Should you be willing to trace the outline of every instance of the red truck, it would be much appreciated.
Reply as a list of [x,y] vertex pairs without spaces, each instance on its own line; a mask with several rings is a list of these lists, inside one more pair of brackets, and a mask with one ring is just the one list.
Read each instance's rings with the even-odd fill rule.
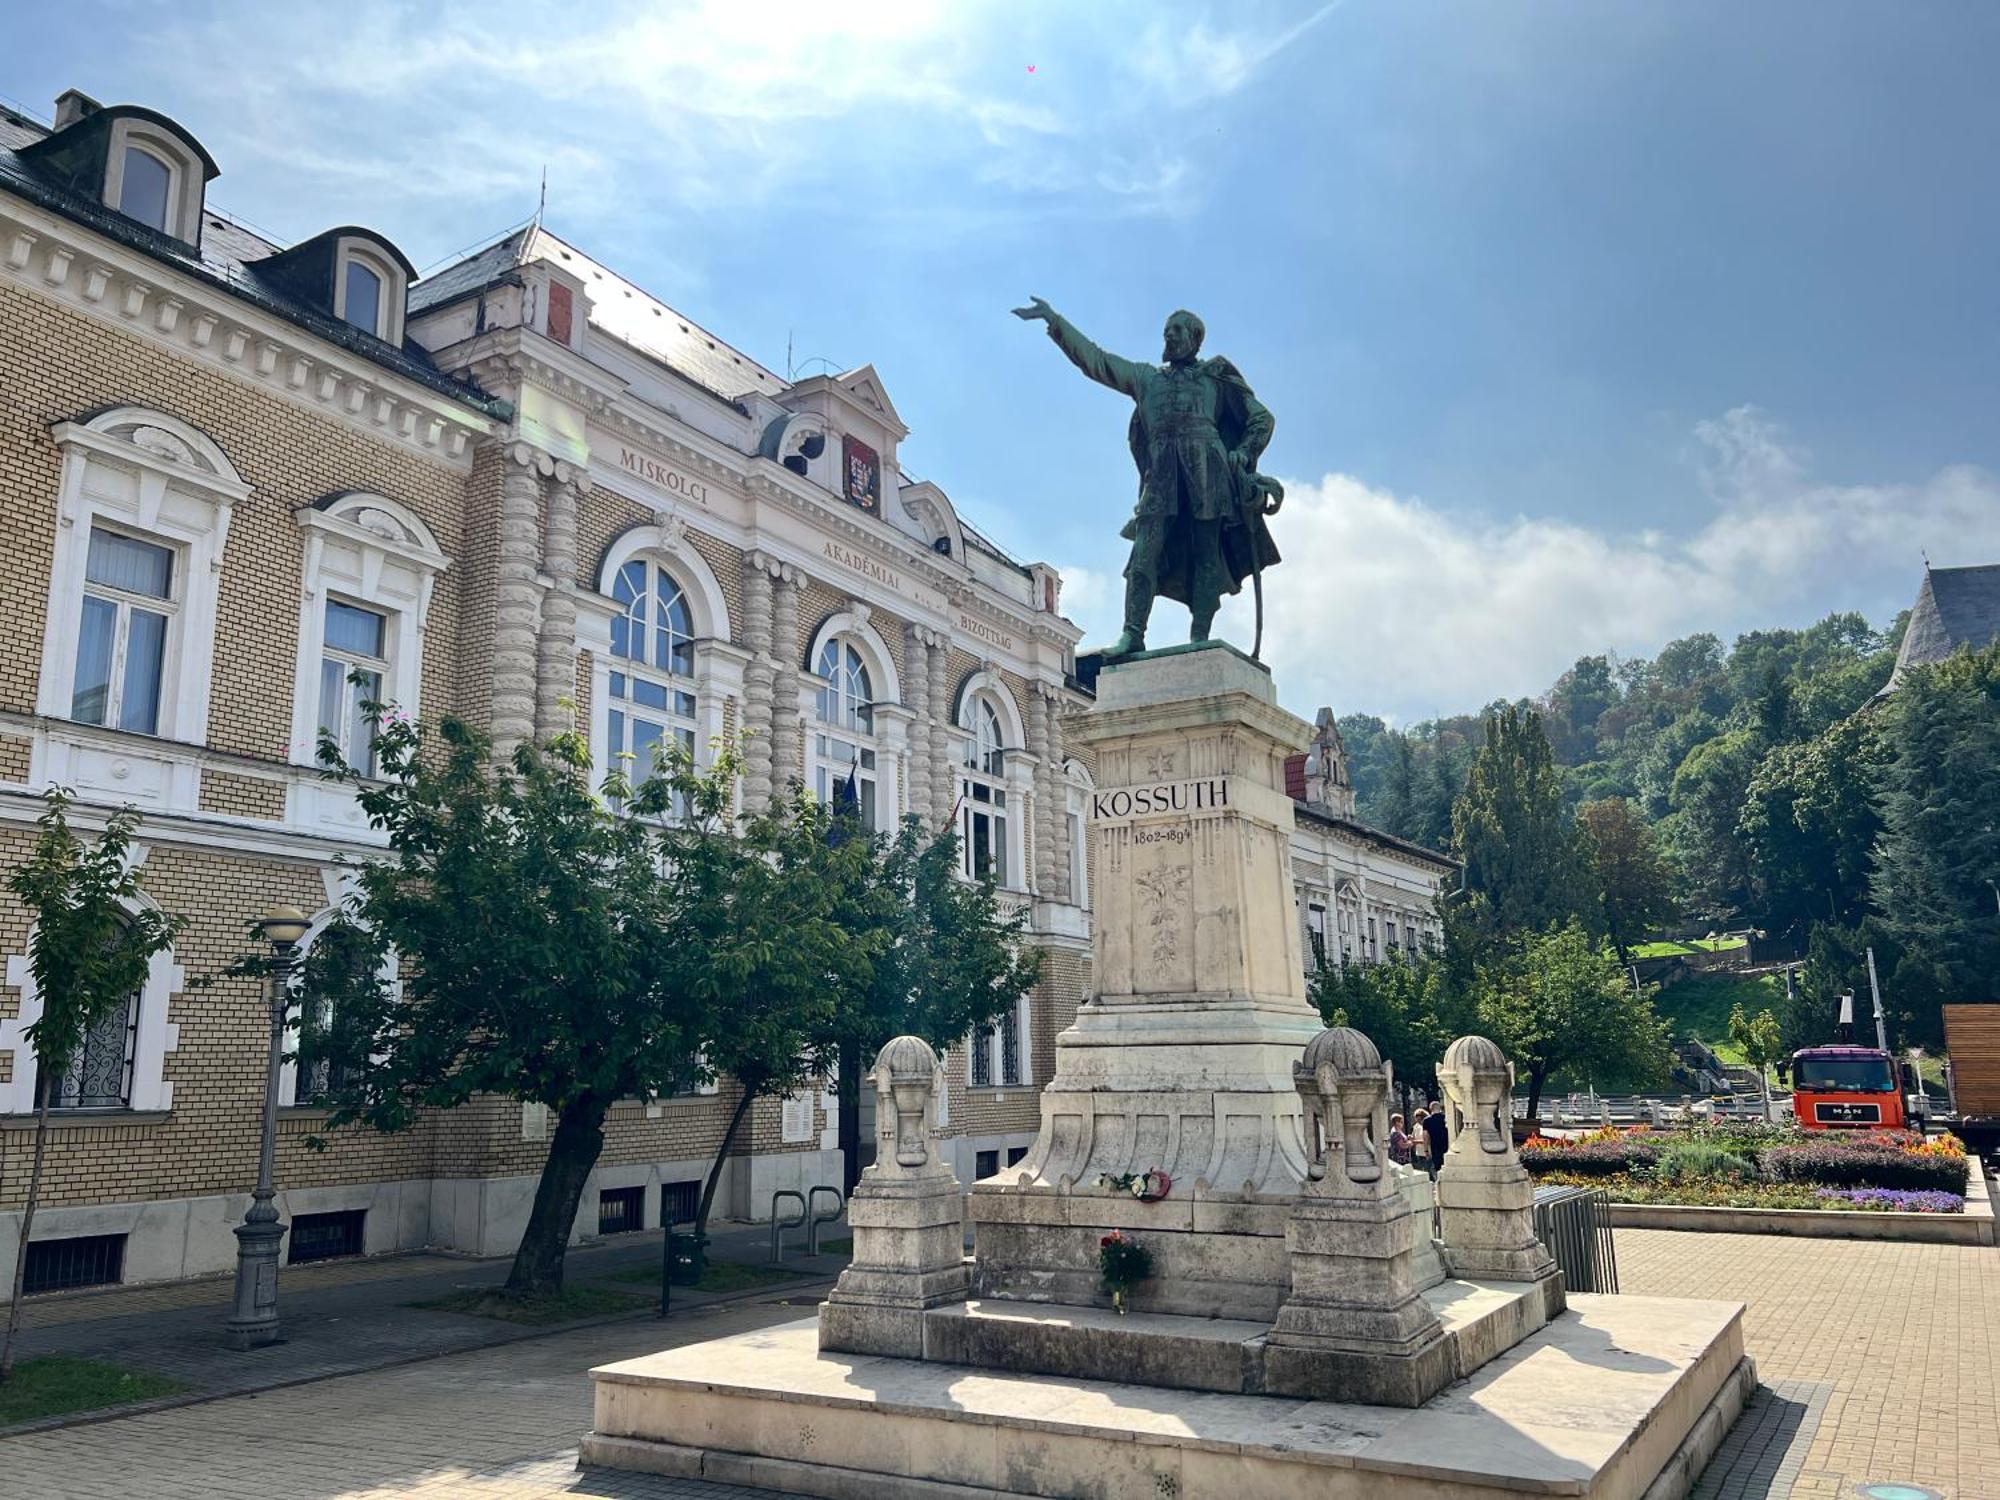
[[1791,1062],[1794,1112],[1802,1129],[1905,1129],[1906,1113],[1900,1071],[1888,1053],[1877,1048],[1848,1045],[1807,1047],[1794,1053]]

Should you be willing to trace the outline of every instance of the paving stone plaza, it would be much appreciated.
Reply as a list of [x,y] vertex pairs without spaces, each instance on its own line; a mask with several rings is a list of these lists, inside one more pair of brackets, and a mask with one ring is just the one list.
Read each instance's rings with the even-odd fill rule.
[[[800,1312],[776,1293],[677,1315],[666,1327],[645,1317],[281,1389],[0,1440],[7,1491],[64,1500],[142,1494],[166,1500],[262,1500],[280,1473],[285,1491],[304,1500],[378,1500],[407,1496],[526,1500],[559,1496],[758,1500],[751,1492],[699,1482],[575,1468],[578,1437],[590,1422],[590,1393],[581,1371],[609,1360],[787,1321]],[[1989,1393],[2000,1378],[2000,1279],[1991,1249],[1619,1230],[1621,1283],[1641,1295],[1730,1297],[1746,1302],[1745,1337],[1765,1385],[1694,1491],[1698,1500],[1851,1498],[1864,1483],[1925,1486],[1953,1500],[1989,1500],[2000,1493],[2000,1437]],[[207,1282],[198,1288],[109,1294],[35,1312],[43,1334],[95,1325],[105,1340],[142,1337],[146,1325],[193,1303],[212,1316],[228,1288]],[[381,1306],[394,1307],[402,1298],[389,1261],[370,1268]],[[433,1263],[411,1272],[435,1277]]]

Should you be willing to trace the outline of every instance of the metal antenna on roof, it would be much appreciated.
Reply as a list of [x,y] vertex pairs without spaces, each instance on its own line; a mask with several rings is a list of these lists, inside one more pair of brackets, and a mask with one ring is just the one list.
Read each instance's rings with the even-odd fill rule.
[[546,208],[547,188],[547,169],[544,163],[541,174],[540,190],[537,209],[534,218],[534,227],[540,229]]

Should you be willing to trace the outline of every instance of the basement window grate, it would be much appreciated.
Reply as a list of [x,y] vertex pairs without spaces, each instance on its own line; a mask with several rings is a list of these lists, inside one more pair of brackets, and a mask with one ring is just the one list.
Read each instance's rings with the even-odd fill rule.
[[288,1258],[290,1264],[301,1264],[363,1254],[365,1209],[295,1215],[291,1223]]
[[661,1228],[671,1228],[679,1224],[693,1222],[698,1212],[702,1186],[699,1180],[661,1184]]
[[120,1284],[127,1236],[122,1233],[36,1241],[28,1244],[23,1275],[23,1295]]
[[643,1214],[644,1186],[600,1190],[598,1233],[604,1235],[633,1232],[644,1228]]

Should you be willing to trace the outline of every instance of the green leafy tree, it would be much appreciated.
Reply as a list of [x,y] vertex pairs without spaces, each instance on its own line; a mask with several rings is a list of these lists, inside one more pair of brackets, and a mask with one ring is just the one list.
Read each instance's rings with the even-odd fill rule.
[[36,1124],[30,1173],[20,1222],[8,1321],[0,1352],[0,1385],[11,1378],[21,1310],[27,1251],[42,1184],[50,1111],[61,1082],[93,1029],[120,1011],[144,982],[152,957],[169,947],[182,922],[139,903],[142,891],[138,869],[128,866],[127,853],[140,817],[129,807],[113,814],[93,842],[79,837],[68,821],[74,796],[64,788],[52,788],[46,795],[35,841],[26,861],[9,876],[9,887],[33,920],[28,959],[41,1012],[23,1033],[34,1054]]
[[[423,1113],[493,1094],[547,1107],[555,1120],[548,1152],[505,1294],[525,1300],[561,1290],[565,1249],[583,1188],[603,1146],[605,1118],[614,1101],[682,1092],[720,1066],[778,1091],[824,1064],[808,1045],[854,959],[853,945],[831,919],[839,888],[825,878],[822,815],[796,799],[739,824],[730,811],[737,757],[726,747],[706,773],[675,752],[638,788],[618,769],[593,794],[582,737],[568,733],[497,766],[482,735],[449,718],[430,732],[406,722],[378,723],[374,749],[380,781],[361,782],[328,739],[319,751],[332,776],[359,782],[359,804],[388,838],[387,856],[360,864],[337,950],[348,955],[328,1023],[312,1048],[330,1061],[329,1129],[354,1121],[385,1132],[410,1128]],[[325,991],[306,991],[306,1016],[326,1013]],[[398,962],[394,984],[377,979],[389,952]]]
[[1674,774],[1672,794],[1673,816],[1670,836],[1676,864],[1686,874],[1691,908],[1702,918],[1718,925],[1738,919],[1748,905],[1750,884],[1748,854],[1736,831],[1752,775],[1762,757],[1763,744],[1756,731],[1740,728],[1694,747]]
[[836,918],[850,935],[859,938],[864,960],[848,971],[848,984],[836,995],[831,1040],[838,1055],[839,1122],[847,1188],[851,1191],[860,1171],[859,1102],[863,1073],[880,1047],[899,1034],[919,1035],[941,1051],[998,1022],[1038,980],[1041,956],[1021,942],[1025,910],[1003,915],[992,878],[961,879],[959,838],[953,829],[927,837],[916,818],[905,818],[896,832],[868,837],[847,814],[839,831],[854,856],[841,872],[849,882]]
[[1769,1101],[1768,1067],[1786,1054],[1780,1019],[1770,1010],[1766,1008],[1753,1017],[1747,1015],[1740,1002],[1733,1006],[1728,1021],[1728,1036],[1743,1054],[1747,1063],[1756,1069],[1761,1093],[1767,1105]]
[[1621,968],[1577,921],[1551,931],[1529,935],[1508,954],[1479,970],[1476,1010],[1484,1026],[1528,1076],[1527,1116],[1537,1118],[1543,1087],[1554,1073],[1575,1070],[1614,1072],[1640,1080],[1661,1077],[1668,1063],[1667,1026],[1654,1011],[1650,990],[1636,991]]
[[1840,720],[1809,741],[1773,747],[1750,778],[1736,828],[1746,854],[1753,909],[1763,924],[1775,930],[1792,930],[1814,921],[1857,922],[1865,911],[1873,845],[1882,827],[1876,804],[1877,767],[1874,731],[1865,717]]
[[1630,948],[1675,914],[1673,873],[1658,850],[1650,827],[1634,804],[1619,796],[1582,804],[1577,814],[1594,880],[1602,895],[1606,932],[1622,964],[1630,964]]
[[1563,808],[1563,783],[1536,711],[1508,706],[1487,717],[1485,743],[1473,761],[1464,792],[1454,808],[1454,848],[1462,863],[1447,900],[1462,907],[1468,935],[1493,943],[1575,920],[1595,929],[1601,921],[1599,901],[1577,829]]

